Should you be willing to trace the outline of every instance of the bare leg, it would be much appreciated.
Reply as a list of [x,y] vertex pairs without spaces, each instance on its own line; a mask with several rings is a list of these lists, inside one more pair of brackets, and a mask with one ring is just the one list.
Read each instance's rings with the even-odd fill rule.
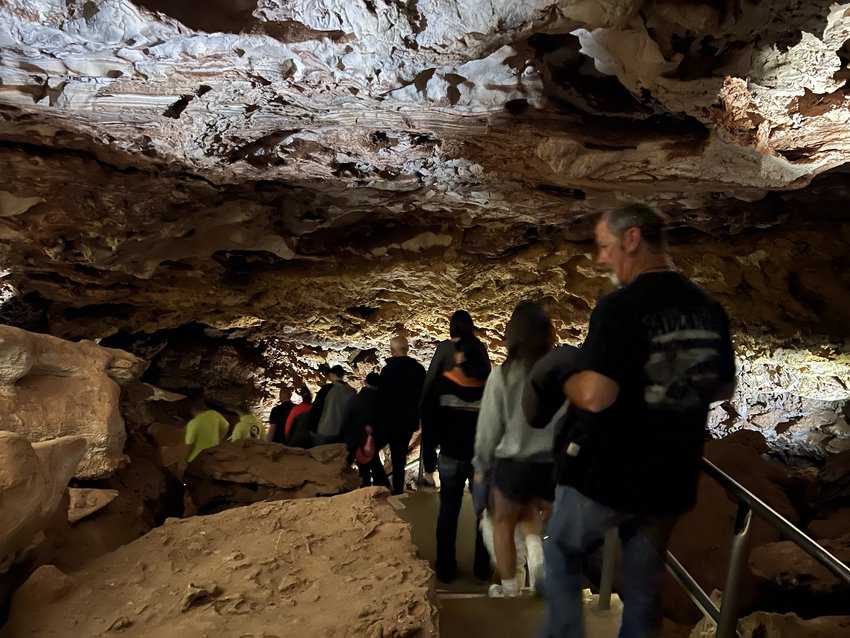
[[494,515],[493,519],[494,535],[494,545],[497,568],[502,579],[506,580],[515,578],[517,557],[514,538],[515,528],[522,513],[523,507],[507,499],[498,489],[494,487]]

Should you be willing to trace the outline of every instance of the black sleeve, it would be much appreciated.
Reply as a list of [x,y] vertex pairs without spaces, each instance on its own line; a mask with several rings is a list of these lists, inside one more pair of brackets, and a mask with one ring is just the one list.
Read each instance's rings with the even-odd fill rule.
[[613,304],[606,298],[602,298],[591,315],[588,334],[579,352],[577,371],[594,371],[611,379],[623,386],[623,376],[627,371],[624,360],[632,350],[635,341],[628,337],[627,325],[628,317],[619,316]]
[[482,370],[483,376],[485,378],[488,376],[492,369],[492,365],[490,360],[488,351],[486,346],[483,342],[476,338],[476,340],[478,343],[482,352],[484,364],[484,370]]
[[736,367],[734,349],[732,342],[728,316],[723,308],[718,304],[721,321],[721,336],[722,342],[720,379],[721,383],[726,384],[734,383],[736,379]]
[[309,413],[309,430],[313,432],[317,431],[318,426],[324,406],[325,399],[333,384],[327,384],[318,391]]
[[424,379],[421,395],[420,404],[424,401],[425,397],[430,391],[432,387],[444,370],[446,354],[447,350],[444,344],[447,342],[440,342],[437,346]]
[[531,426],[537,428],[543,428],[547,425],[562,406],[565,400],[563,385],[566,380],[576,369],[578,361],[578,348],[564,345],[553,350],[538,361],[532,369],[523,391],[522,406],[526,419]]
[[441,383],[439,377],[430,387],[422,402],[421,409],[422,433],[422,455],[425,471],[430,473],[436,471],[437,459],[436,448],[438,444],[435,419],[436,421],[436,416],[437,406]]

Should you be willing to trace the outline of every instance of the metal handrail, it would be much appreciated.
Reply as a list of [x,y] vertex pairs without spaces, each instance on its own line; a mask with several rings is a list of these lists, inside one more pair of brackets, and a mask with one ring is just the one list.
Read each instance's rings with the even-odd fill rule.
[[710,461],[703,458],[703,470],[725,488],[747,504],[756,514],[763,518],[814,558],[846,584],[850,585],[850,568],[827,550],[755,495]]
[[[716,638],[732,638],[738,635],[739,592],[740,578],[747,560],[752,514],[757,514],[815,559],[846,584],[850,585],[850,568],[759,498],[707,459],[703,458],[703,471],[738,499],[739,504],[731,546],[729,563],[721,605],[717,606],[676,557],[668,550],[666,557],[666,568],[704,615],[717,624]],[[614,546],[617,541],[616,534],[607,533],[605,541],[601,581],[605,586],[600,586],[599,609],[606,609],[610,607],[611,588],[606,584],[613,581],[616,551]]]

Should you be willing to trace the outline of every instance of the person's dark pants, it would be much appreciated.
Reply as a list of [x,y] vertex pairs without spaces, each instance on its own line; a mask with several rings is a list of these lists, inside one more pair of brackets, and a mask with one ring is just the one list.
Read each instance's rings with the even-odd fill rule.
[[404,494],[405,467],[412,433],[408,433],[403,435],[398,435],[389,442],[392,466],[392,494]]
[[622,542],[622,596],[624,607],[621,627],[619,633],[619,638],[652,638],[658,635],[662,618],[661,601],[661,589],[666,548],[676,518],[657,518],[639,517],[616,511],[585,496],[572,487],[558,485],[553,513],[547,527],[547,539],[544,544],[545,564],[545,593],[547,600],[546,618],[542,638],[583,638],[581,586],[582,587],[582,560],[585,554],[601,544],[608,529],[617,526]]
[[[436,530],[437,550],[436,570],[438,578],[443,581],[453,580],[457,572],[456,554],[456,544],[458,521],[462,505],[465,486],[468,482],[471,490],[474,472],[471,461],[460,461],[440,454],[438,465],[440,480],[440,506]],[[475,546],[474,573],[480,579],[487,580],[492,572],[489,555],[483,542],[480,530],[476,523],[475,530]]]
[[361,487],[366,487],[374,485],[390,488],[390,483],[380,459],[379,455],[376,453],[373,459],[368,464],[362,464],[358,463],[358,468],[361,478]]

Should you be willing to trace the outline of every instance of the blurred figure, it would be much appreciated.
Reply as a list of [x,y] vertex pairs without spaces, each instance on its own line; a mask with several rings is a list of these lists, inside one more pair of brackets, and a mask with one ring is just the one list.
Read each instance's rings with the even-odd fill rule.
[[334,365],[328,372],[328,382],[320,391],[310,413],[310,422],[314,445],[322,445],[340,441],[344,415],[348,403],[355,394],[355,390],[345,382],[345,370],[339,365]]
[[[440,342],[437,346],[426,373],[422,394],[422,401],[429,394],[434,384],[444,372],[451,370],[455,365],[455,345],[461,339],[472,340],[481,351],[476,357],[483,369],[475,372],[475,377],[486,379],[491,369],[491,365],[486,346],[475,335],[475,328],[471,315],[465,310],[457,310],[452,315],[449,322],[449,339]],[[432,450],[433,458],[422,457],[420,467],[424,469],[423,484],[434,486],[432,475],[436,467],[436,450]]]
[[292,447],[310,447],[312,440],[310,433],[310,415],[312,408],[312,393],[305,384],[298,391],[302,399],[301,403],[295,405],[288,416],[285,428],[285,444]]
[[364,386],[356,396],[351,399],[345,416],[342,434],[349,453],[349,463],[356,461],[361,478],[361,487],[378,485],[390,488],[390,484],[379,456],[379,447],[375,439],[378,395],[380,377],[378,373],[372,372],[366,376]]
[[262,424],[253,414],[249,412],[247,404],[240,410],[239,418],[230,435],[229,441],[236,441],[248,439],[252,439],[256,440],[261,438],[262,434]]
[[[436,573],[439,580],[447,584],[455,579],[457,570],[456,553],[457,528],[465,488],[468,482],[471,490],[474,472],[472,460],[474,454],[477,418],[485,383],[486,356],[472,338],[462,338],[454,343],[454,366],[439,377],[425,396],[422,405],[422,449],[426,459],[435,457],[434,449],[438,446],[442,449],[439,457],[440,493],[440,506],[436,531],[437,549]],[[490,559],[476,523],[474,573],[480,580],[488,580],[491,574]]]
[[383,445],[389,443],[392,462],[392,486],[394,494],[402,494],[404,490],[405,467],[411,436],[419,427],[419,409],[422,390],[425,377],[425,369],[420,363],[408,355],[409,347],[406,337],[398,336],[392,339],[390,345],[391,355],[380,375],[378,408],[379,414],[379,439]]
[[518,595],[515,531],[519,524],[525,537],[530,581],[534,588],[542,575],[543,562],[542,527],[550,512],[554,498],[553,463],[553,447],[555,419],[542,430],[535,430],[530,427],[522,411],[522,393],[532,366],[553,347],[554,331],[549,317],[539,304],[523,301],[515,309],[506,328],[507,357],[504,364],[494,369],[487,381],[478,420],[475,447],[476,481],[492,483],[491,500],[496,560],[502,583],[491,586],[490,595],[496,597]]
[[192,446],[187,457],[187,462],[191,462],[204,450],[218,445],[227,434],[230,426],[227,420],[218,411],[210,409],[204,409],[201,404],[196,404],[192,411],[195,416],[187,423],[185,435],[185,443]]
[[271,442],[281,443],[285,443],[285,428],[288,417],[295,405],[291,400],[291,392],[288,387],[280,386],[278,404],[273,407],[269,416],[269,427],[267,435],[267,440]]

